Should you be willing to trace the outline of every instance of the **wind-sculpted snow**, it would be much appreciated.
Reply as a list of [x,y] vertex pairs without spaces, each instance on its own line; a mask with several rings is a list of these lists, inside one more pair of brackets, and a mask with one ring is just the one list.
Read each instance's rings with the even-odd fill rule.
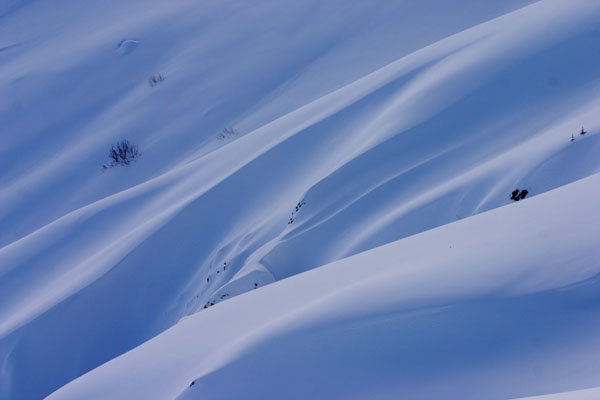
[[[371,250],[298,275],[228,301],[190,317],[132,351],[81,377],[52,395],[50,399],[125,399],[129,398],[230,399],[245,398],[342,399],[502,399],[589,387],[598,383],[600,341],[597,332],[600,327],[600,249],[597,245],[599,215],[595,195],[600,189],[600,174],[524,202],[504,207]],[[577,208],[569,206],[574,195],[578,200]]]
[[[599,107],[600,5],[588,0],[497,1],[463,0],[460,7],[445,0],[373,1],[349,4],[345,1],[257,2],[186,1],[59,2],[10,2],[0,8],[0,379],[0,398],[39,398],[103,363],[143,343],[186,317],[246,292],[341,259],[509,203],[513,189],[528,189],[530,198],[600,171]],[[109,148],[125,138],[139,146],[141,154],[132,164],[105,169]]]

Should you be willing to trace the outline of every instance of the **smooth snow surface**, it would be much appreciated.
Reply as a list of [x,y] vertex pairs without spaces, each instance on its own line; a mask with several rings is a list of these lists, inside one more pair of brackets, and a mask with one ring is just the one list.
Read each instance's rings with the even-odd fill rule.
[[[597,230],[600,157],[600,0],[326,0],[279,1],[203,0],[6,1],[0,2],[0,399],[39,399],[156,336],[154,340],[76,381],[55,395],[76,398],[173,398],[249,398],[269,386],[293,396],[362,398],[407,395],[426,398],[447,389],[464,399],[466,390],[496,398],[531,396],[600,386],[594,359],[593,336],[586,336],[596,323]],[[107,168],[109,147],[124,138],[138,144],[143,154],[129,166]],[[513,189],[528,189],[528,199],[469,221],[465,218],[509,204]],[[452,232],[477,247],[442,253]],[[584,370],[564,373],[571,361]],[[564,290],[556,289],[581,281],[587,284]],[[451,225],[416,237],[412,236],[446,224]],[[348,257],[393,242],[370,253]]]
[[593,388],[591,389],[581,390],[569,392],[565,392],[554,394],[530,397],[521,400],[595,400],[600,398],[600,388]]
[[[600,215],[596,198],[588,193],[600,191],[600,174],[525,202],[505,207],[419,234],[281,281],[191,316],[148,342],[71,383],[49,398],[54,399],[241,399],[283,398],[288,399],[500,399],[597,385],[600,374],[600,248],[597,237]],[[573,197],[578,199],[577,207],[568,207]]]

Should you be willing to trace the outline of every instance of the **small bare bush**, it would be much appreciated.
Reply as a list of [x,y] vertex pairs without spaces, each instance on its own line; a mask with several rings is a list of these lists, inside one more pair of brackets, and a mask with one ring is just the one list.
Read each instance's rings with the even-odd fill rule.
[[118,166],[125,166],[129,165],[137,159],[141,154],[138,145],[134,144],[129,141],[125,139],[116,144],[111,146],[109,153],[109,163],[104,165],[104,169]]
[[148,80],[150,86],[153,87],[157,85],[161,82],[162,82],[166,79],[163,75],[159,73],[160,74],[156,74],[150,77]]
[[228,138],[233,137],[238,135],[238,133],[235,129],[231,127],[232,128],[224,128],[223,131],[216,136],[217,140],[224,140]]

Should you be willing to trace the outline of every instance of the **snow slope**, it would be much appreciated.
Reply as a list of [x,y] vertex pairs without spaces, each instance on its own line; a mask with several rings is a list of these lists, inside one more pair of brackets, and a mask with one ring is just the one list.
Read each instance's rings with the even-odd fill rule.
[[524,202],[507,206],[380,247],[279,282],[231,300],[194,315],[141,346],[87,374],[53,394],[49,399],[259,399],[274,398],[297,399],[441,399],[498,399],[590,387],[600,383],[600,336],[600,249],[597,238],[600,215],[595,194],[600,193],[600,174]]
[[[533,196],[600,171],[599,113],[600,3],[590,0],[462,0],[460,6],[445,0],[257,2],[227,1],[23,1],[0,3],[0,357],[0,398],[40,398],[101,364],[129,350],[211,304],[343,258],[508,203],[512,189],[526,187]],[[102,170],[110,145],[125,137],[141,145],[142,157],[130,167]],[[152,88],[147,79],[160,72],[167,79]],[[227,126],[239,132],[220,140],[217,135]],[[584,124],[589,134],[569,141]]]
[[600,388],[592,388],[588,389],[568,392],[546,395],[531,397],[526,398],[532,400],[589,400],[596,399],[600,397]]

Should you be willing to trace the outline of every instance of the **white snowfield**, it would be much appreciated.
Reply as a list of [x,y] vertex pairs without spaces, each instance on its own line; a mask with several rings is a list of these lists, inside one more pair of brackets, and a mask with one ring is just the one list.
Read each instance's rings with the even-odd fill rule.
[[598,385],[600,373],[600,248],[597,235],[600,218],[596,193],[600,192],[600,174],[524,202],[503,207],[374,249],[276,283],[195,314],[137,348],[87,374],[53,394],[49,399],[265,399],[270,398],[293,399],[499,399]]
[[[310,398],[517,398],[600,387],[597,346],[599,245],[600,137],[600,1],[592,0],[306,0],[298,1],[146,0],[0,1],[0,399],[78,398],[197,398],[201,399]],[[107,168],[109,148],[125,138],[138,145],[142,155],[130,165]],[[526,199],[510,205],[514,189],[529,191]]]

